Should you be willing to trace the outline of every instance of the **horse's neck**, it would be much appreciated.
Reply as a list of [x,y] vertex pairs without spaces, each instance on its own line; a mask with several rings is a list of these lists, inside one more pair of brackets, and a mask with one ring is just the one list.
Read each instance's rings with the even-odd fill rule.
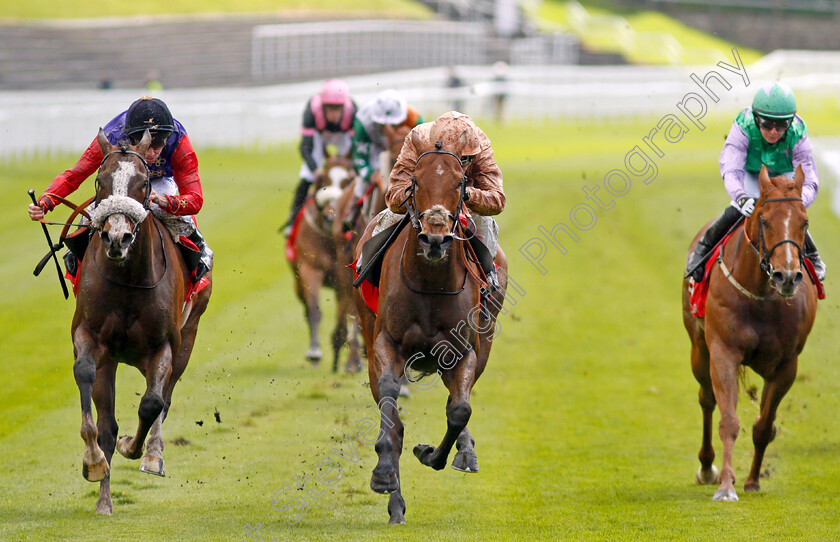
[[[760,257],[757,251],[759,247],[750,245],[750,240],[757,242],[752,235],[748,235],[746,222],[739,231],[735,232],[727,243],[724,252],[724,263],[728,266],[735,280],[750,292],[760,297],[768,295],[772,289],[767,274],[760,267]],[[728,258],[727,253],[731,254]]]
[[466,269],[462,261],[463,241],[455,239],[446,253],[446,257],[439,262],[431,262],[425,258],[417,237],[412,228],[407,227],[408,236],[401,264],[408,280],[413,280],[412,285],[427,291],[455,292],[460,290],[465,282]]

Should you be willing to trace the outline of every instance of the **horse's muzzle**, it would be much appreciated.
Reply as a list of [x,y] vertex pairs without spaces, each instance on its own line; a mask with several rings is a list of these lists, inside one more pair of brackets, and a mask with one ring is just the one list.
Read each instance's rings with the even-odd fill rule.
[[99,234],[108,258],[113,261],[122,261],[126,259],[129,248],[133,242],[135,237],[133,233],[129,232],[125,232],[121,234],[114,235],[109,231],[102,231]]
[[794,271],[790,270],[783,271],[777,270],[773,270],[770,276],[771,284],[782,297],[789,297],[794,295],[797,287],[803,278],[803,274],[801,270]]
[[429,234],[421,232],[418,236],[418,240],[423,250],[424,256],[429,260],[434,262],[439,261],[445,257],[447,251],[454,239],[453,235],[449,234],[442,235],[436,234]]

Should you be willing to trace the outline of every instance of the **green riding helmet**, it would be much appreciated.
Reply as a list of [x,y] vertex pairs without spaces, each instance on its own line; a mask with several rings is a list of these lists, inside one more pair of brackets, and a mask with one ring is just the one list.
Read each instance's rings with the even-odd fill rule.
[[752,105],[753,112],[761,117],[779,119],[786,119],[793,118],[796,112],[796,102],[794,93],[788,86],[778,82],[764,84],[758,91],[755,96]]

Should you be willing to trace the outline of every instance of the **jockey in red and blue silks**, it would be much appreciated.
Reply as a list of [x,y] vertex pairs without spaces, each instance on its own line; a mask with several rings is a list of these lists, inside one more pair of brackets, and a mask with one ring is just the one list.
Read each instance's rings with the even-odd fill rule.
[[305,201],[310,187],[319,173],[325,157],[325,150],[328,145],[334,145],[340,156],[348,156],[351,150],[351,140],[357,107],[350,97],[348,86],[342,80],[332,79],[325,82],[320,93],[312,97],[307,103],[304,111],[301,130],[300,154],[304,161],[300,170],[300,181],[294,194],[289,217],[285,226],[288,234],[290,227]]
[[[203,192],[198,171],[198,162],[195,152],[185,129],[181,123],[174,119],[165,103],[159,99],[146,96],[132,103],[130,107],[107,123],[103,130],[112,145],[127,139],[135,146],[148,128],[152,141],[144,158],[148,162],[151,187],[150,201],[153,212],[157,208],[164,211],[166,216],[173,219],[167,222],[178,224],[173,228],[194,242],[201,252],[201,259],[193,279],[196,283],[212,267],[213,253],[198,230],[193,216],[199,212],[203,204]],[[38,201],[38,206],[30,204],[29,213],[32,220],[38,220],[60,202],[52,196],[66,197],[78,189],[87,178],[98,171],[103,159],[102,150],[95,138],[73,167],[56,176]],[[75,261],[71,253],[68,269],[74,274]]]

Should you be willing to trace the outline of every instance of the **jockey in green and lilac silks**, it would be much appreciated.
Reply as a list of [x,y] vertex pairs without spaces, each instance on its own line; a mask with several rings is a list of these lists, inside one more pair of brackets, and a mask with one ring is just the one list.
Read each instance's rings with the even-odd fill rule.
[[[203,206],[203,192],[198,171],[197,157],[183,124],[173,118],[166,104],[159,99],[146,96],[132,103],[127,110],[119,114],[106,124],[103,130],[110,143],[115,146],[120,140],[127,140],[133,145],[137,145],[147,129],[153,139],[144,158],[148,164],[151,189],[150,202],[153,209],[157,207],[183,223],[184,235],[194,242],[201,252],[201,261],[192,280],[197,283],[212,266],[213,252],[209,248],[197,228],[194,216]],[[74,166],[55,177],[38,201],[38,205],[30,205],[29,214],[34,221],[43,218],[45,212],[54,209],[59,202],[52,195],[67,197],[81,186],[84,181],[98,170],[104,157],[98,142],[95,138]],[[76,264],[71,254],[68,269]]]
[[[702,281],[704,266],[697,266],[706,255],[741,217],[750,215],[760,194],[758,175],[762,165],[766,166],[770,176],[785,176],[793,178],[796,167],[801,165],[805,178],[802,190],[802,199],[806,208],[812,204],[818,192],[819,180],[806,125],[803,119],[796,114],[795,96],[790,88],[780,83],[769,83],[761,87],[755,95],[752,106],[740,112],[733,123],[720,156],[720,172],[726,189],[732,200],[730,205],[709,227],[688,260],[686,271],[697,282]],[[803,256],[811,260],[820,280],[825,278],[825,268],[810,233],[806,232]]]

